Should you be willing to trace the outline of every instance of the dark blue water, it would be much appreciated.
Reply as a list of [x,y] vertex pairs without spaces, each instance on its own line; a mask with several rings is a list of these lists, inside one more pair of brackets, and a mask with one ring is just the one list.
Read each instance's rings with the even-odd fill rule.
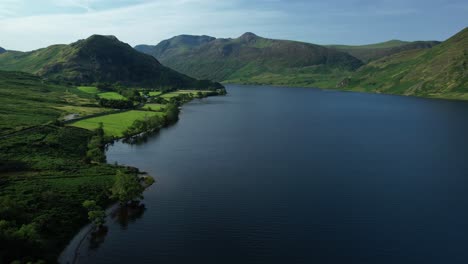
[[154,176],[158,182],[146,192],[146,210],[126,224],[112,222],[104,242],[93,249],[80,249],[80,263],[391,263],[468,263],[468,103],[382,95],[324,91],[312,89],[241,86],[228,86],[229,95],[197,101],[184,106],[180,122],[139,146],[117,144],[108,151],[108,160],[138,167]]

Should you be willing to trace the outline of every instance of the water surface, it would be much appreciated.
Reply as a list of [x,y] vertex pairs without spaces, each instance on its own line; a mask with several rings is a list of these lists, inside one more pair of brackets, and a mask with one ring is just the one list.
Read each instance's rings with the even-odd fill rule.
[[229,96],[208,98],[185,105],[179,122],[141,145],[116,144],[108,150],[108,161],[138,167],[154,176],[158,182],[145,193],[145,211],[127,222],[110,221],[108,235],[91,249],[87,245],[79,250],[78,263],[392,263],[466,263],[468,256],[468,103],[382,95],[327,91],[313,89],[241,86],[228,86]]

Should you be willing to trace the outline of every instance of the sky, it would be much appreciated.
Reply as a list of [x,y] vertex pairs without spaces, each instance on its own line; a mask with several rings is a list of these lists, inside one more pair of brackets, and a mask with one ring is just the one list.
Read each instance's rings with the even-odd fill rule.
[[329,0],[325,1],[309,0],[0,0],[0,47],[12,50],[28,51],[56,44],[67,44],[94,34],[113,35],[133,46],[139,44],[156,44],[163,40],[180,34],[207,35],[226,38],[230,37],[235,38],[246,32],[253,32],[260,36],[271,38],[304,41],[319,44],[351,44],[355,45],[375,43],[393,39],[408,40],[445,40],[468,25],[468,0]]

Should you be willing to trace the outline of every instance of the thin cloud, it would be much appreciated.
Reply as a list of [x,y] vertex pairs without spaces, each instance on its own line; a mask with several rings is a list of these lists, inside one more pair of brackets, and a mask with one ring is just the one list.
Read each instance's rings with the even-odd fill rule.
[[[0,20],[0,26],[5,46],[10,46],[16,43],[16,49],[27,50],[57,43],[68,43],[80,38],[84,38],[92,34],[113,34],[125,41],[129,42],[133,45],[140,43],[156,43],[164,38],[171,37],[176,34],[183,33],[195,34],[200,33],[228,36],[227,32],[237,31],[237,35],[247,30],[243,26],[235,27],[241,19],[243,25],[250,24],[249,28],[265,20],[272,24],[274,19],[286,14],[275,11],[263,11],[226,8],[226,4],[210,0],[199,1],[191,0],[179,0],[170,2],[159,1],[105,11],[91,12],[80,14],[67,14],[34,16],[18,18],[13,18]],[[22,42],[18,44],[18,40],[27,32],[28,37],[38,39],[34,43],[28,42]],[[220,28],[214,25],[232,25],[225,28]]]
[[24,4],[22,0],[2,0],[0,3],[0,18],[11,17],[15,16],[19,14],[23,5]]
[[[406,40],[443,39],[466,26],[467,19],[463,0],[454,1],[451,6],[445,4],[440,0],[424,0],[434,4],[422,5],[422,0],[412,2],[400,0],[331,0],[327,1],[285,0],[260,0],[256,1],[240,0],[221,1],[217,0],[42,0],[0,0],[0,32],[2,36],[0,46],[16,50],[31,50],[58,43],[68,43],[96,34],[116,35],[120,39],[133,45],[140,44],[155,44],[164,39],[181,34],[211,35],[217,37],[236,37],[247,31],[254,32],[265,37],[300,40],[321,44],[339,43],[362,44],[383,41],[393,38]],[[427,20],[432,16],[439,19]]]
[[85,10],[89,12],[94,11],[93,7],[92,9],[91,7],[91,3],[95,1],[91,0],[54,0],[53,2],[56,6],[63,7],[77,7]]

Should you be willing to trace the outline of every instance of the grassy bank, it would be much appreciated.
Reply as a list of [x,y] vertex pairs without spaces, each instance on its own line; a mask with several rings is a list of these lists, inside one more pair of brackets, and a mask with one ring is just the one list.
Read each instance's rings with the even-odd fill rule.
[[253,76],[236,76],[222,82],[226,83],[248,85],[269,85],[278,86],[301,87],[309,87],[329,89],[330,88],[336,88],[336,86],[340,81],[349,76],[352,73],[348,71],[332,70],[325,70],[316,72],[313,70],[308,71],[307,69],[292,69],[279,73],[264,73]]
[[[69,125],[90,130],[98,128],[102,124],[106,136],[116,138],[128,136],[128,131],[132,129],[132,133],[145,132],[140,129],[133,130],[133,128],[136,122],[144,122],[154,117],[158,117],[162,120],[157,121],[163,126],[173,121],[168,121],[170,115],[178,115],[167,111],[174,108],[170,106],[174,106],[176,107],[195,98],[201,98],[219,93],[206,90],[178,90],[166,93],[152,91],[147,93],[150,102],[143,105],[140,109],[117,113],[96,117],[86,119],[75,122]],[[160,102],[159,103],[151,102],[152,100]]]
[[103,128],[106,136],[115,137],[119,138],[123,136],[124,132],[137,120],[143,120],[146,118],[154,116],[163,116],[164,114],[160,112],[131,110],[127,112],[113,114],[97,117],[81,120],[71,125],[73,126],[91,130],[97,129],[102,122]]

